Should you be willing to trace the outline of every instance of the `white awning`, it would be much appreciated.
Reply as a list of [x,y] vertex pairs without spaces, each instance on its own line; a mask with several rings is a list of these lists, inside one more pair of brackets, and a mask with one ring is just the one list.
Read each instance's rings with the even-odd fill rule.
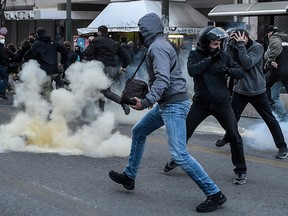
[[219,5],[213,8],[208,14],[208,16],[248,16],[269,15],[276,15],[287,14],[288,6],[288,1],[284,1],[280,2],[264,2],[248,4],[235,4]]
[[[132,1],[130,2],[114,2],[109,4],[91,23],[87,28],[83,28],[77,29],[79,35],[91,33],[96,32],[98,27],[102,25],[106,25],[110,32],[131,32],[138,31],[138,26],[137,24],[140,18],[144,16],[145,14],[153,12],[157,14],[161,17],[161,1]],[[207,25],[210,20],[199,12],[186,3],[180,2],[169,2],[169,29],[165,29],[172,33],[182,34],[186,33],[189,34],[194,34],[198,32]]]

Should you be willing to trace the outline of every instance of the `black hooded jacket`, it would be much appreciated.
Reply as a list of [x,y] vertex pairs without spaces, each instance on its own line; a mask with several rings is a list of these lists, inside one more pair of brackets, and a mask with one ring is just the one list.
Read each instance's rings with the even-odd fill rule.
[[212,60],[206,53],[199,49],[190,52],[188,59],[187,65],[189,76],[193,77],[194,83],[194,91],[193,102],[205,105],[213,105],[220,104],[226,102],[230,100],[230,93],[227,87],[227,75],[222,72],[221,69],[225,64],[230,70],[229,75],[230,76],[237,79],[243,78],[244,74],[244,70],[239,66],[240,65],[231,59],[226,53],[222,52],[218,55],[216,59]]
[[117,63],[116,56],[119,56],[122,61],[122,68],[126,68],[130,62],[130,59],[128,54],[120,44],[112,39],[107,35],[103,34],[94,38],[87,48],[86,48],[84,52],[87,60],[92,60],[94,59],[100,61],[106,66],[104,67],[116,67]]
[[68,52],[64,45],[56,41],[52,40],[50,36],[45,35],[41,35],[33,44],[30,50],[26,53],[25,52],[24,60],[27,61],[31,59],[35,59],[40,64],[40,68],[46,71],[47,75],[58,73],[58,51],[61,55],[61,61],[60,59],[61,64],[66,64]]

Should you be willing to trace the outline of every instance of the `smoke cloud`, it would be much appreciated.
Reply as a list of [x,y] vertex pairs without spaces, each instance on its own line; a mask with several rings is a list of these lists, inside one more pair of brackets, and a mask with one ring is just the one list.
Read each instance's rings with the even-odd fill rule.
[[103,97],[99,90],[104,89],[111,85],[111,80],[107,78],[103,71],[103,64],[97,61],[86,62],[82,63],[75,63],[66,71],[66,75],[70,81],[69,90],[64,88],[52,90],[51,94],[50,103],[42,98],[40,93],[41,85],[45,80],[46,76],[45,72],[41,69],[36,61],[32,60],[22,66],[23,68],[19,75],[22,82],[16,84],[14,102],[14,106],[18,107],[20,111],[11,122],[0,127],[0,137],[1,135],[0,148],[0,152],[12,151],[57,153],[63,155],[82,155],[92,157],[106,157],[117,156],[124,157],[129,155],[131,139],[127,136],[123,135],[118,131],[115,132],[115,127],[118,123],[115,118],[115,114],[124,118],[124,113],[120,105],[116,104],[112,106],[117,112],[106,111],[101,113],[94,102]]

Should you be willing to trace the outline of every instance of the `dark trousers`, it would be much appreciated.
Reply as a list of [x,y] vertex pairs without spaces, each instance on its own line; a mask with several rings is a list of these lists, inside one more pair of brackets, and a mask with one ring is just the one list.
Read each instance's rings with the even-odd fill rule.
[[[271,133],[277,148],[287,148],[282,131],[278,122],[272,113],[272,112],[266,92],[258,95],[252,96],[247,96],[239,94],[235,92],[234,92],[232,96],[232,102],[231,102],[234,113],[237,121],[239,121],[241,115],[248,103],[250,103],[255,109],[262,118],[268,127]],[[225,135],[224,139],[228,141],[230,139]]]
[[187,142],[195,130],[204,119],[211,115],[215,117],[220,124],[227,133],[227,135],[231,141],[230,145],[231,147],[231,152],[232,162],[235,167],[234,171],[236,174],[246,172],[247,169],[244,155],[243,142],[241,137],[238,131],[238,127],[236,119],[231,106],[230,101],[221,104],[207,105],[193,103],[190,109],[186,120],[187,136]]

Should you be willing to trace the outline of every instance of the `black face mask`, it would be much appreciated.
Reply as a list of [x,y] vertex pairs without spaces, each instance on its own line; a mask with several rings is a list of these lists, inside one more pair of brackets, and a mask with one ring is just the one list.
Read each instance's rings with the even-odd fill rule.
[[144,38],[141,32],[138,32],[139,42],[142,44],[144,44]]
[[34,38],[30,38],[29,41],[32,45],[35,41],[35,39]]

